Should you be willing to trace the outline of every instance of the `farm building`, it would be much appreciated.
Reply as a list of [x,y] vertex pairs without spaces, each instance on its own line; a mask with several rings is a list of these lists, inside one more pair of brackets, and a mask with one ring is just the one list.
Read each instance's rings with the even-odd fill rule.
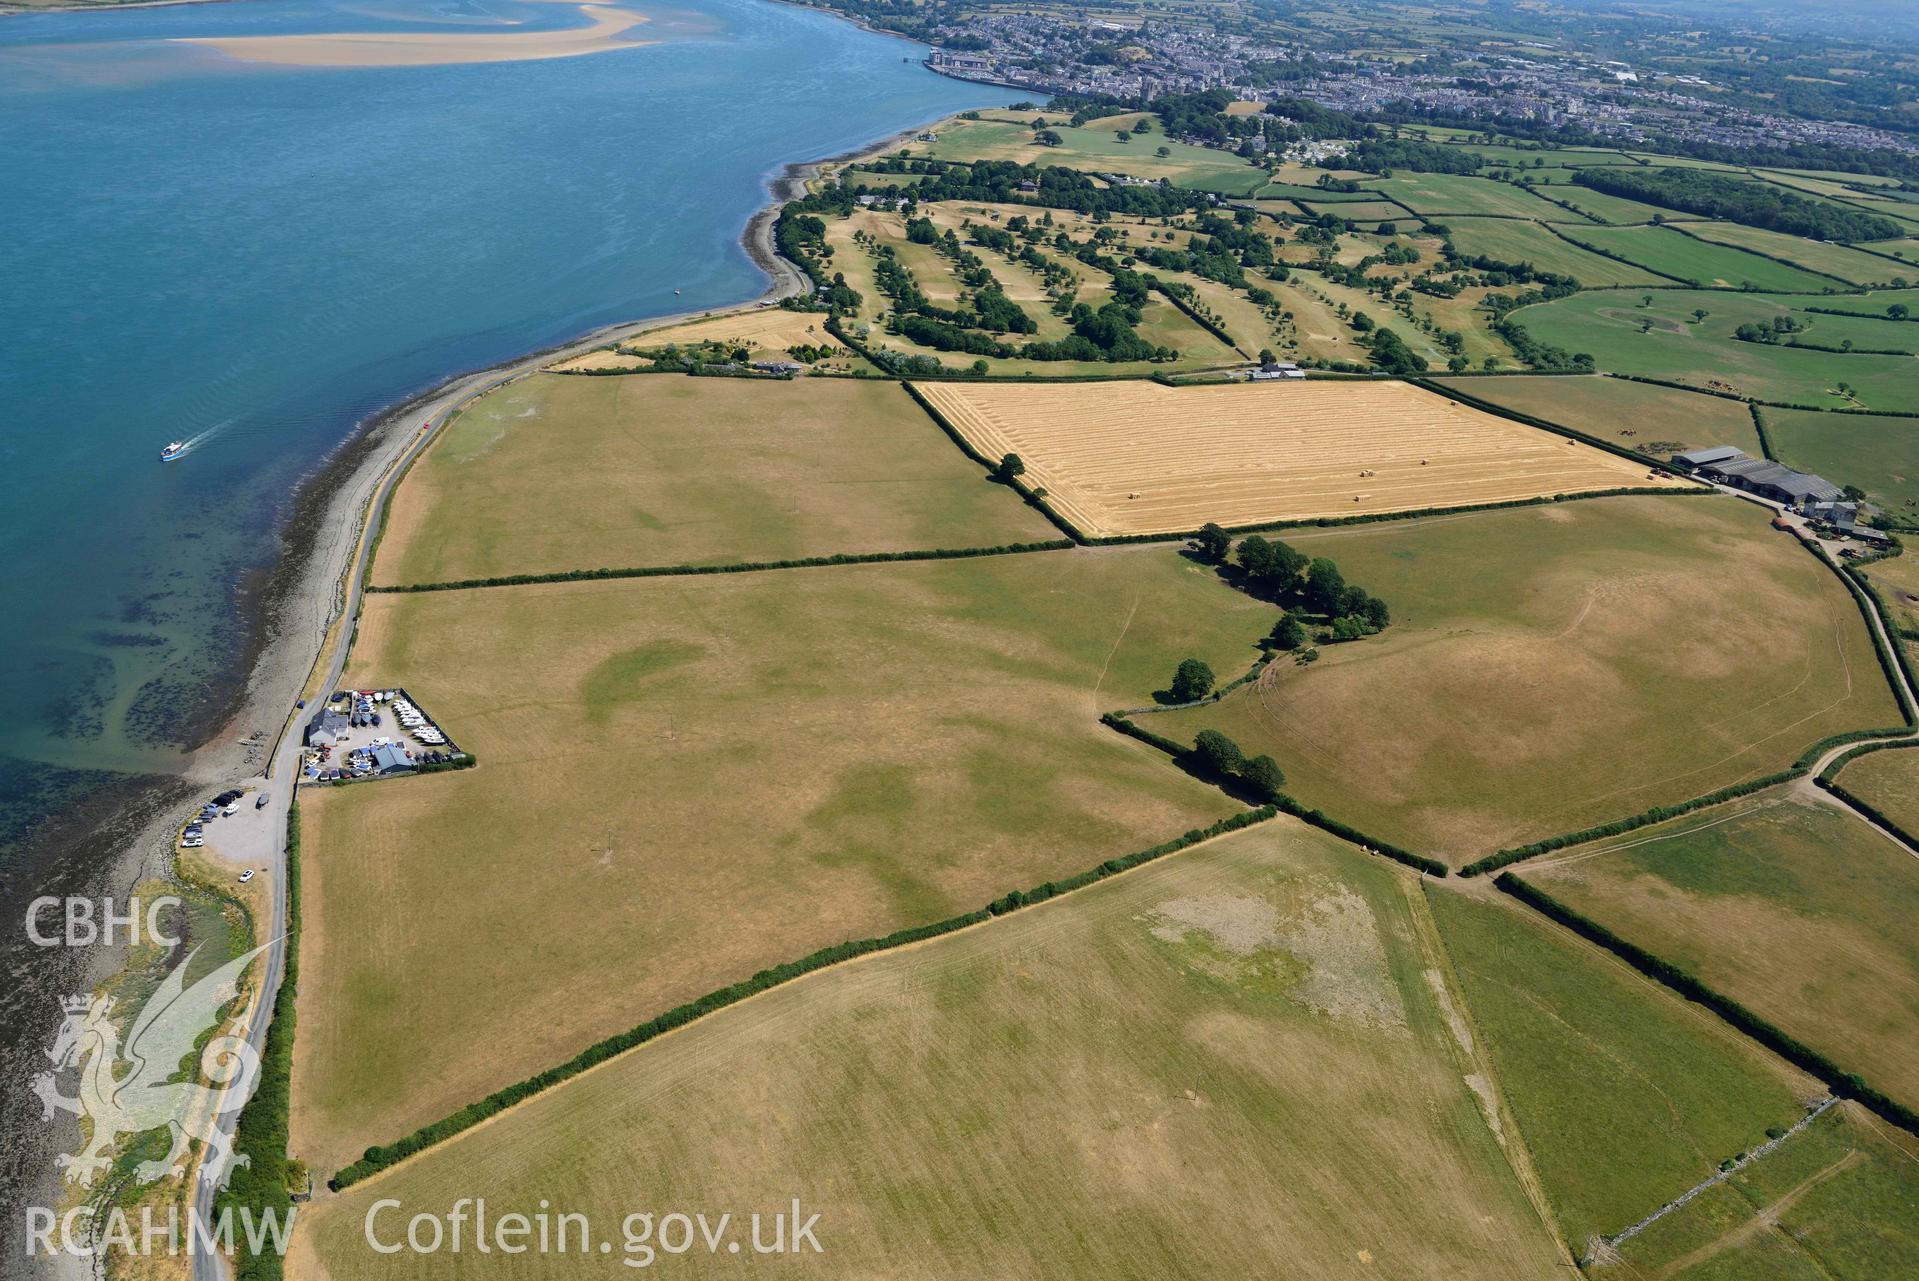
[[1827,502],[1811,502],[1804,507],[1803,515],[1816,522],[1829,525],[1848,533],[1853,531],[1857,523],[1858,504],[1850,502]]
[[304,733],[304,744],[309,747],[334,746],[349,727],[349,717],[330,708],[322,708],[309,721]]
[[1672,462],[1690,470],[1710,464],[1745,458],[1746,454],[1736,446],[1719,445],[1673,455]]
[[1797,471],[1771,460],[1755,459],[1740,453],[1738,457],[1705,463],[1695,469],[1699,476],[1793,507],[1798,507],[1808,503],[1833,502],[1843,498],[1843,490],[1818,476]]

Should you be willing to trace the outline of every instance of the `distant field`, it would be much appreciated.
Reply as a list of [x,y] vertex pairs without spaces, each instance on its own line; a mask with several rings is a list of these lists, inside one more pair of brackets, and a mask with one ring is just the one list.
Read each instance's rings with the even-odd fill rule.
[[[1350,193],[1331,190],[1304,183],[1270,182],[1261,186],[1255,194],[1260,199],[1278,198],[1309,202],[1316,204],[1369,203],[1378,201],[1378,194],[1365,190]],[[1400,210],[1400,216],[1406,216],[1406,211]]]
[[1455,890],[1433,886],[1426,892],[1470,1018],[1489,1058],[1492,1070],[1558,1219],[1562,1237],[1582,1256],[1591,1236],[1616,1234],[1693,1185],[1721,1161],[1764,1141],[1766,1127],[1790,1125],[1818,1085],[1702,1011],[1689,1006],[1596,949],[1514,903],[1477,900]]
[[1685,1281],[1795,1281],[1905,1281],[1919,1252],[1919,1153],[1913,1141],[1853,1105],[1840,1105],[1773,1151],[1620,1247],[1623,1267],[1593,1270],[1594,1277],[1670,1277]]
[[[1170,140],[1153,120],[1147,133],[1132,135],[1128,116],[1128,142],[1119,142],[1118,127],[1089,125],[1076,128],[1063,123],[1050,126],[1063,139],[1060,146],[1045,146],[1034,142],[1034,132],[1025,122],[953,120],[942,126],[934,143],[909,142],[900,148],[912,155],[951,160],[1009,160],[1024,164],[1060,166],[1092,171],[1108,171],[1152,178],[1168,178],[1177,185],[1247,196],[1267,181],[1267,173],[1230,153]],[[1162,145],[1171,153],[1163,158],[1155,154]]]
[[1823,475],[1838,485],[1855,484],[1902,521],[1919,521],[1919,417],[1887,417],[1776,409],[1764,409],[1767,430],[1780,457],[1793,465]]
[[1675,451],[1729,443],[1758,458],[1762,452],[1749,410],[1742,402],[1603,376],[1558,376],[1441,379],[1441,385],[1454,386],[1467,395],[1570,428],[1646,451],[1658,442],[1680,446]]
[[1564,227],[1566,234],[1578,243],[1593,246],[1679,281],[1728,288],[1750,286],[1762,290],[1815,291],[1832,284],[1831,280],[1731,247],[1701,242],[1671,227]]
[[514,383],[471,404],[446,428],[397,493],[373,580],[395,584],[593,568],[766,560],[837,553],[997,545],[1056,537],[1044,518],[983,477],[895,382],[837,379],[769,381],[653,375],[599,377],[542,375]]
[[1564,211],[1514,185],[1472,176],[1424,173],[1401,173],[1389,179],[1371,179],[1366,184],[1421,214],[1435,216],[1468,215],[1500,215],[1538,219],[1562,216]]
[[1096,721],[1101,709],[1147,701],[1189,654],[1228,674],[1249,666],[1276,613],[1163,546],[916,563],[369,597],[346,684],[404,684],[482,762],[477,769],[304,795],[306,889],[296,1114],[302,1156],[327,1169],[678,1003],[824,945],[941,917],[1221,818],[1237,806]]
[[927,383],[917,388],[985,457],[1019,453],[1031,484],[1048,489],[1048,502],[1088,535],[1180,532],[1213,521],[1226,526],[1478,503],[1627,486],[1658,487],[1643,466],[1432,395],[1406,383],[1303,382],[1174,388],[1146,383],[1019,386],[1002,384]]
[[1768,795],[1527,865],[1523,877],[1630,941],[1683,968],[1907,1105],[1919,1104],[1919,1063],[1910,1051],[1919,1038],[1919,938],[1911,925],[1919,916],[1919,861],[1856,818],[1827,804]]
[[1345,576],[1388,602],[1395,622],[1383,636],[1320,648],[1316,664],[1274,663],[1257,682],[1206,708],[1147,716],[1151,729],[1186,743],[1204,728],[1220,729],[1247,751],[1272,753],[1288,775],[1288,791],[1371,834],[1453,862],[1694,796],[1788,766],[1808,745],[1833,732],[1898,724],[1899,716],[1854,603],[1832,574],[1767,525],[1764,512],[1729,498],[1627,497],[1408,523],[1284,535],[1301,552],[1335,559]]
[[[1588,290],[1572,296],[1519,309],[1511,315],[1538,341],[1594,356],[1600,369],[1648,376],[1780,402],[1838,408],[1855,407],[1908,412],[1919,411],[1919,382],[1912,357],[1832,353],[1735,341],[1731,335],[1742,322],[1769,323],[1775,316],[1791,316],[1815,326],[1808,339],[1821,342],[1825,333],[1839,334],[1838,319],[1794,311],[1795,305],[1859,307],[1884,304],[1907,294],[1857,298],[1829,298],[1663,289],[1646,296],[1631,290]],[[1852,387],[1855,400],[1838,391],[1841,381]],[[1709,312],[1705,323],[1694,321],[1695,309]]]
[[1902,274],[1911,277],[1919,274],[1919,268],[1907,268],[1881,257],[1844,246],[1726,222],[1686,223],[1686,232],[1704,239],[1758,252],[1852,284],[1883,284]]
[[[1554,199],[1609,224],[1629,224],[1649,222],[1656,218],[1673,218],[1679,216],[1675,211],[1603,192],[1574,183],[1561,181],[1556,177],[1550,196]],[[1548,221],[1566,221],[1562,218]]]
[[1919,835],[1919,749],[1893,748],[1863,755],[1844,767],[1838,779],[1844,787],[1884,814],[1904,831]]
[[1644,269],[1606,257],[1574,245],[1538,223],[1515,219],[1448,219],[1456,247],[1467,256],[1483,255],[1505,262],[1529,262],[1539,269],[1571,275],[1587,287],[1623,285],[1660,285],[1672,283]]
[[[949,303],[961,292],[947,260],[905,238],[903,219],[893,213],[862,210],[844,219],[828,220],[827,240],[834,250],[833,266],[863,298],[853,330],[869,325],[866,341],[874,346],[937,359],[950,366],[967,367],[975,358],[924,347],[887,331],[881,317],[891,311],[891,301],[877,289],[874,252],[853,240],[861,232],[891,246],[914,273],[927,297]],[[1137,330],[1144,339],[1179,352],[1178,359],[1165,364],[1143,361],[1122,363],[1025,360],[1018,358],[987,358],[992,371],[1001,376],[1149,375],[1160,371],[1205,369],[1241,363],[1245,358],[1183,314],[1172,303],[1156,297],[1145,304]],[[1111,277],[1094,267],[1074,262],[1072,270],[1083,280],[1076,300],[1097,307],[1111,300]],[[921,210],[940,226],[956,226],[978,208],[990,222],[992,213],[1008,209],[961,203],[951,208],[935,205]],[[1041,302],[1027,301],[1024,306],[1039,327],[1034,339],[1049,340],[1063,336],[1068,327]],[[1013,298],[1018,274],[997,254],[981,253]],[[1054,220],[1064,228],[1083,233],[1091,228],[1090,219],[1056,211]]]
[[1420,220],[1397,205],[1388,202],[1363,200],[1342,202],[1302,201],[1302,205],[1312,214],[1332,213],[1336,217],[1367,223],[1394,221],[1412,226],[1417,225]]
[[[391,1263],[368,1250],[362,1221],[376,1198],[443,1209],[459,1196],[484,1196],[490,1214],[534,1209],[542,1198],[588,1215],[608,1234],[637,1205],[772,1212],[796,1197],[819,1218],[821,1249],[748,1268],[698,1252],[665,1263],[703,1275],[768,1271],[810,1277],[1263,1277],[1532,1281],[1565,1271],[1551,1234],[1527,1202],[1470,1090],[1416,918],[1425,912],[1408,875],[1284,819],[973,930],[808,977],[645,1046],[321,1207],[303,1234],[334,1281],[391,1275]],[[407,1257],[409,1278],[470,1276],[473,1262],[448,1253]],[[517,1276],[581,1276],[578,1261],[532,1255]]]

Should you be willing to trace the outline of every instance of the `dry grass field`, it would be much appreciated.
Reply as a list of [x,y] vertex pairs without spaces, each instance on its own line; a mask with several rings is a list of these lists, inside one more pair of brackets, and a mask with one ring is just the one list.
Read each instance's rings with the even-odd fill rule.
[[1380,637],[1320,648],[1316,664],[1274,663],[1258,681],[1208,708],[1146,716],[1148,727],[1185,742],[1203,728],[1219,728],[1251,753],[1272,753],[1287,773],[1289,791],[1366,831],[1436,857],[1465,862],[1478,855],[1685,799],[1788,766],[1808,745],[1834,732],[1898,724],[1899,715],[1858,611],[1837,578],[1767,525],[1764,511],[1730,498],[1627,497],[1284,536],[1303,553],[1334,558],[1346,576],[1389,603],[1394,625]]
[[1801,797],[1769,793],[1580,850],[1548,857],[1521,870],[1524,878],[1635,943],[1685,969],[1907,1105],[1919,1104],[1919,995],[1919,942],[1912,925],[1919,916],[1919,860],[1847,812]]
[[397,492],[372,580],[400,584],[594,568],[771,560],[827,554],[990,546],[1058,537],[1050,522],[983,477],[897,383],[838,379],[767,381],[658,375],[589,377],[546,374],[514,383],[480,399],[449,423]]
[[[1466,1078],[1485,1084],[1455,1038],[1457,997],[1446,994],[1418,890],[1406,873],[1283,819],[1223,839],[987,926],[812,975],[646,1045],[314,1210],[305,1238],[332,1281],[391,1276],[394,1263],[368,1251],[361,1222],[376,1198],[442,1210],[460,1196],[484,1196],[491,1213],[534,1209],[541,1199],[588,1214],[621,1257],[620,1217],[638,1207],[769,1212],[796,1197],[819,1217],[820,1252],[766,1260],[704,1249],[658,1262],[682,1275],[920,1278],[1312,1277],[1315,1281],[1532,1281],[1570,1273],[1500,1150]],[[576,1257],[465,1258],[404,1255],[406,1276],[572,1277],[587,1269]]]
[[1714,445],[1734,445],[1759,458],[1763,453],[1748,407],[1734,400],[1601,376],[1540,375],[1440,380],[1475,398],[1646,452],[1656,444],[1679,446],[1674,452]]
[[1681,482],[1650,480],[1644,467],[1574,442],[1463,406],[1403,383],[1304,382],[1175,388],[1146,383],[1058,385],[922,384],[917,389],[986,457],[1017,452],[1027,467],[1026,481],[1047,490],[1050,505],[1090,536],[1182,532],[1211,521],[1230,526],[1485,503],[1630,486],[1657,487]]
[[1099,726],[1101,709],[1146,701],[1190,654],[1229,674],[1247,668],[1276,614],[1165,547],[1131,547],[927,562],[369,597],[346,684],[403,684],[481,763],[470,771],[312,791],[303,798],[306,883],[295,1123],[301,1155],[326,1170],[683,1001],[829,944],[943,917],[1214,821],[1238,808],[1217,791],[1169,767],[1160,753]]

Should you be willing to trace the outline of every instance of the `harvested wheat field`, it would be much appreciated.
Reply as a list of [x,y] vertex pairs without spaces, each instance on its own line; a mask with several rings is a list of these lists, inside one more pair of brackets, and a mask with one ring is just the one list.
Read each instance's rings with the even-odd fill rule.
[[1327,382],[1173,388],[1148,383],[1062,384],[919,384],[916,389],[978,452],[991,458],[1017,452],[1032,486],[1045,488],[1051,505],[1088,536],[1177,533],[1211,522],[1232,526],[1482,504],[1625,487],[1667,487],[1685,482],[1652,479],[1641,465],[1399,383]]

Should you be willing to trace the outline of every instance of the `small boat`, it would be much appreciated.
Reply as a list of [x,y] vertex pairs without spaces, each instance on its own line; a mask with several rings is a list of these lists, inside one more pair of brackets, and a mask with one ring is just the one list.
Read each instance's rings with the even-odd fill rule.
[[186,443],[177,441],[169,443],[160,453],[159,460],[164,463],[174,461],[183,456],[186,451]]

